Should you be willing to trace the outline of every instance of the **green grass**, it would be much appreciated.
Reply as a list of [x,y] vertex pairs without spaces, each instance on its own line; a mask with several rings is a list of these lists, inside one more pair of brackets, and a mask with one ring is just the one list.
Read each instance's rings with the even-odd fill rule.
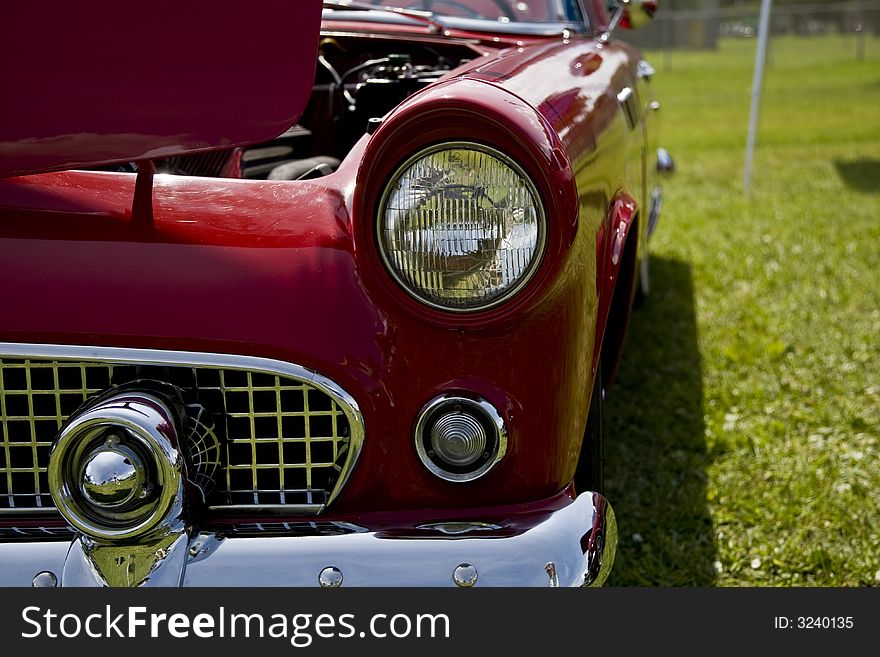
[[617,514],[621,539],[611,585],[829,586],[880,585],[880,39],[867,37],[865,61],[856,61],[853,37],[775,38],[766,80],[752,194],[743,194],[742,175],[755,40],[724,40],[717,52],[673,53],[668,70],[662,53],[647,53],[658,70],[654,82],[663,109],[662,140],[676,158],[678,172],[666,185],[664,214],[652,242],[652,294],[633,320],[618,378],[606,401],[608,495]]

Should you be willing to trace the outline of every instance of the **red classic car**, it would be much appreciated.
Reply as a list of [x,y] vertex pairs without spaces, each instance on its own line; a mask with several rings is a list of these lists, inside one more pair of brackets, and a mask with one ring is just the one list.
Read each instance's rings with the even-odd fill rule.
[[251,4],[159,1],[139,7],[103,0],[89,4],[33,2],[6,9],[4,97],[0,127],[0,510],[0,585],[579,586],[603,584],[613,563],[617,537],[614,513],[602,494],[603,390],[614,374],[635,295],[647,292],[647,244],[661,205],[656,173],[672,163],[656,146],[651,66],[612,32],[647,21],[656,2],[579,0],[382,0],[384,4],[306,1]]

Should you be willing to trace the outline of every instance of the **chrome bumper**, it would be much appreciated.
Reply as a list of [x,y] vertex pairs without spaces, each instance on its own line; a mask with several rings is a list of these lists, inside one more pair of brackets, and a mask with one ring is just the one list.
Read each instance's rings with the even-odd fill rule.
[[[194,534],[189,540],[185,558],[158,559],[145,584],[164,586],[171,582],[189,586],[369,586],[380,587],[403,586],[428,587],[454,586],[598,586],[604,583],[613,565],[617,541],[617,528],[613,511],[604,496],[586,492],[562,509],[522,516],[508,523],[435,522],[371,530],[344,523],[308,523],[315,535],[296,536],[276,533],[242,536],[243,532]],[[55,579],[62,586],[84,584],[80,540],[47,542],[11,542],[0,544],[0,586],[32,586],[38,580],[42,585]]]

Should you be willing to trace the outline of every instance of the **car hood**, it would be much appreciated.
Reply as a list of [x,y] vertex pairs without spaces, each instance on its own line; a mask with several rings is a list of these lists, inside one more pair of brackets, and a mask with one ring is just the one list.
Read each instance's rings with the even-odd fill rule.
[[0,104],[0,177],[143,160],[211,150],[264,141],[281,133],[295,123],[306,106],[313,84],[321,17],[321,0],[278,1],[255,3],[220,3],[203,0],[155,0],[149,3],[121,3],[116,0],[96,0],[87,4],[33,0],[27,3],[15,3],[4,11],[6,28],[0,47],[6,66],[3,81],[4,103]]

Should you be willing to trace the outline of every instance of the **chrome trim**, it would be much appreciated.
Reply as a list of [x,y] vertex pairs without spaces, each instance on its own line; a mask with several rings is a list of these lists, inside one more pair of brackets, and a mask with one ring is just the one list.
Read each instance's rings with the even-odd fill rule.
[[321,571],[318,578],[320,586],[323,588],[336,588],[342,585],[344,578],[343,573],[337,568],[333,566],[328,566]]
[[657,153],[657,158],[656,169],[658,173],[665,175],[671,175],[675,170],[675,164],[673,159],[669,152],[664,148],[658,148]]
[[[382,192],[375,221],[375,239],[378,252],[386,270],[395,282],[410,296],[429,307],[455,314],[470,314],[489,310],[507,302],[526,287],[529,282],[534,278],[541,266],[546,248],[548,228],[545,203],[533,179],[524,168],[506,154],[490,146],[478,142],[460,141],[451,141],[432,145],[417,151],[397,167]],[[534,198],[538,219],[538,232],[536,250],[522,278],[513,285],[499,297],[486,304],[470,308],[453,308],[428,300],[399,275],[394,266],[390,261],[381,235],[385,206],[392,188],[403,173],[416,161],[436,152],[456,149],[473,150],[487,154],[501,161],[521,177]]]
[[[131,391],[112,395],[71,418],[61,430],[50,455],[48,474],[49,488],[58,510],[71,525],[91,538],[110,541],[137,539],[153,534],[167,535],[182,519],[184,508],[184,461],[178,446],[177,428],[181,422],[161,399],[152,395]],[[157,479],[151,483],[159,495],[148,505],[119,513],[119,526],[114,526],[114,520],[102,521],[81,491],[82,458],[91,451],[95,439],[108,428],[122,428],[153,462]]]
[[[364,32],[352,30],[328,29],[321,29],[321,37],[342,38],[364,38]],[[376,39],[386,41],[400,41],[400,31],[393,31],[393,24],[387,32],[379,31],[378,27],[368,33],[371,40]],[[435,39],[431,34],[419,35],[415,33],[407,36],[409,40],[418,42]],[[454,43],[469,45],[480,45],[480,39],[462,38],[457,38]]]
[[[487,32],[515,36],[561,36],[567,31],[572,33],[583,34],[587,32],[587,17],[583,15],[583,21],[529,22],[512,21],[505,23],[491,19],[478,19],[443,15],[442,20],[446,28],[472,32]],[[397,25],[412,25],[413,21],[419,21],[419,17],[399,14],[381,14],[381,6],[375,5],[373,14],[357,10],[348,12],[344,9],[338,9],[323,15],[322,37],[341,32],[329,26],[333,22],[351,21],[373,23],[387,26],[388,32],[380,32],[400,39],[400,32],[389,32]],[[428,29],[425,35],[414,34],[415,39],[436,38],[437,33],[443,36],[450,36],[447,29],[440,32],[433,32]],[[479,42],[471,39],[456,38],[456,42]],[[381,28],[377,27],[369,32],[371,39]],[[349,31],[352,36],[363,36],[364,32]]]
[[649,81],[653,78],[655,74],[655,70],[653,66],[645,59],[641,59],[637,65],[637,79],[644,79]]
[[[462,483],[473,481],[482,477],[494,468],[502,459],[505,455],[508,447],[508,432],[503,419],[493,405],[486,400],[476,396],[468,397],[458,393],[446,393],[431,400],[420,411],[413,436],[416,452],[421,462],[428,470],[441,479],[449,482]],[[450,404],[460,404],[471,408],[484,415],[495,429],[495,454],[478,469],[468,473],[455,473],[442,469],[432,461],[425,449],[422,435],[427,428],[426,423],[436,409],[441,406]]]
[[[604,583],[613,564],[617,543],[617,529],[613,511],[605,498],[596,493],[585,492],[563,508],[523,514],[518,504],[498,512],[516,521],[495,521],[502,529],[465,536],[425,536],[413,527],[420,522],[359,533],[294,536],[252,536],[238,539],[234,532],[223,534],[203,533],[191,538],[185,566],[166,554],[162,573],[151,575],[150,584],[218,587],[318,587],[320,572],[329,566],[345,574],[343,586],[391,587],[406,586],[441,587],[455,586],[451,575],[459,564],[471,564],[479,573],[478,586],[499,587],[503,586],[562,587],[598,586]],[[28,543],[14,542],[0,543],[0,586],[30,586],[35,575],[41,571],[60,572],[71,543],[62,541]],[[72,580],[64,578],[61,585],[70,585]],[[546,568],[552,562],[552,574]]]
[[68,525],[57,525],[53,523],[50,527],[29,524],[25,527],[15,526],[0,526],[0,542],[11,540],[21,540],[25,541],[34,540],[65,540],[70,541],[75,537],[76,531]]
[[290,521],[269,519],[258,522],[235,522],[231,524],[204,530],[210,534],[213,530],[225,537],[241,538],[251,536],[330,536],[342,534],[369,532],[367,528],[344,521],[318,520],[304,520]]
[[[609,24],[606,30],[599,38],[604,43],[609,41],[613,33],[617,29],[624,17],[629,21],[630,29],[638,29],[650,22],[656,9],[656,2],[651,2],[653,6],[649,5],[650,0],[616,0],[618,5],[612,16]],[[614,8],[609,6],[609,11]]]
[[[605,30],[598,37],[601,43],[605,43],[609,42],[614,32],[615,32],[625,13],[625,8],[621,3],[611,15],[608,25]],[[612,7],[609,7],[609,11],[611,11]]]
[[49,571],[43,571],[35,575],[32,581],[32,587],[37,588],[55,588],[58,584],[58,579],[56,575]]
[[652,190],[649,207],[649,215],[647,231],[648,233],[648,238],[652,236],[656,228],[662,208],[663,200],[663,192],[661,187],[657,186]]
[[[324,9],[339,10],[382,12],[388,12],[409,18],[427,24],[429,32],[433,34],[446,34],[446,25],[432,12],[386,6],[386,7],[350,0],[336,1],[324,0],[323,5]],[[328,15],[326,11],[322,11],[322,20],[326,18],[332,19],[332,12]]]
[[[71,525],[83,533],[75,538],[66,557],[61,579],[62,586],[176,586],[182,582],[190,529],[187,522],[188,501],[185,489],[186,470],[177,432],[182,422],[182,405],[140,391],[112,389],[70,417],[60,432],[50,456],[48,475],[50,489],[58,510]],[[117,448],[123,445],[151,462],[152,467],[144,467],[144,474],[150,473],[143,492],[156,491],[155,499],[141,505],[112,507],[91,501],[83,486],[84,470],[82,463],[112,427],[128,436],[104,443]]]
[[17,516],[38,517],[58,517],[59,513],[53,505],[52,507],[24,507],[6,508],[0,509],[0,517],[5,518]]
[[459,522],[437,522],[427,523],[416,526],[416,529],[427,531],[435,531],[450,536],[455,536],[469,534],[474,532],[487,531],[497,531],[503,528],[496,524],[483,522],[461,521]]
[[151,483],[148,479],[147,466],[136,452],[126,445],[117,443],[113,437],[108,437],[86,457],[81,486],[81,491],[90,505],[118,508],[131,505],[136,500],[143,499],[149,495]]
[[478,570],[472,565],[468,563],[463,563],[458,565],[453,572],[452,578],[457,587],[468,588],[475,586],[479,578]]
[[549,580],[548,586],[551,588],[558,588],[559,584],[556,569],[555,563],[551,561],[545,565],[545,572],[547,573]]
[[[593,588],[603,586],[610,574],[613,567],[618,539],[618,531],[616,517],[612,508],[605,498],[601,498],[600,505],[604,505],[603,510],[603,522],[600,526],[595,523],[591,535],[592,539],[591,544],[587,551],[586,557],[588,565],[581,586]],[[594,497],[602,497],[596,493]]]
[[[348,455],[326,503],[322,505],[308,505],[316,514],[334,501],[345,486],[362,450],[365,432],[363,418],[358,405],[354,398],[332,381],[314,371],[293,363],[266,358],[241,355],[147,349],[22,343],[0,343],[0,358],[27,359],[32,358],[51,359],[59,361],[91,361],[111,364],[156,366],[199,367],[243,371],[290,378],[312,386],[332,398],[347,418],[350,430]],[[303,505],[290,505],[291,509],[298,510]],[[41,509],[41,513],[54,512],[54,509]],[[0,516],[5,515],[8,510],[0,508]]]
[[255,504],[253,505],[233,505],[209,506],[207,511],[220,512],[239,511],[246,512],[250,514],[257,513],[265,513],[271,515],[319,515],[326,509],[326,505],[322,504]]
[[638,122],[638,116],[635,105],[635,99],[633,90],[629,87],[625,87],[617,94],[617,98],[622,109],[627,126],[630,130],[634,130]]
[[317,586],[317,575],[330,564],[345,574],[343,586],[410,586],[443,587],[454,586],[452,572],[463,562],[472,565],[479,573],[478,587],[522,586],[547,587],[552,583],[545,568],[551,561],[554,565],[557,585],[563,587],[595,587],[604,584],[612,568],[617,546],[617,529],[614,514],[606,499],[597,493],[585,492],[561,509],[536,514],[530,525],[529,516],[517,517],[517,528],[511,525],[473,535],[424,538],[410,526],[334,536],[283,537],[242,539],[226,538],[208,558],[188,565],[184,586]]
[[181,525],[176,531],[151,540],[125,544],[105,544],[91,541],[84,537],[74,541],[67,556],[61,580],[61,587],[175,587],[182,585],[188,554],[187,547],[190,542],[190,531]]

